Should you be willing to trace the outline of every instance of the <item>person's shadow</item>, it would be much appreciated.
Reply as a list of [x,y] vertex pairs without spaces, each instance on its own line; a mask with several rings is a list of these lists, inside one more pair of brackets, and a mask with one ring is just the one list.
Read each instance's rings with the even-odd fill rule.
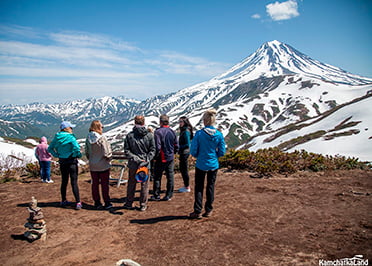
[[182,215],[184,216],[164,216],[151,218],[145,219],[136,219],[130,220],[130,223],[145,224],[154,224],[160,222],[176,220],[184,220],[189,219],[189,216]]
[[[84,210],[97,211],[105,211],[111,213],[109,214],[118,215],[123,215],[123,212],[119,211],[123,207],[113,207],[107,210],[103,208],[101,209],[97,209],[94,205],[83,203],[82,205]],[[45,208],[50,207],[65,209],[75,209],[75,207],[74,203],[70,203],[69,205],[62,207],[60,204],[60,202],[38,202],[37,206],[41,208]],[[17,207],[29,207],[29,203],[20,203],[22,204],[17,204]]]

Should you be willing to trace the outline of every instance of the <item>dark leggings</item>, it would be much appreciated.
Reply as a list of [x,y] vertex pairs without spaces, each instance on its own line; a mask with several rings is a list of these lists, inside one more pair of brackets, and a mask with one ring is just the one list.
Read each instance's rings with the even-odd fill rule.
[[78,185],[78,167],[77,163],[73,162],[74,163],[64,163],[60,164],[60,168],[62,177],[61,189],[60,187],[61,193],[62,201],[66,201],[66,193],[67,187],[69,180],[70,176],[72,189],[76,202],[80,202],[79,188]]
[[185,187],[189,187],[189,178],[188,161],[189,154],[180,154],[179,161],[179,166],[181,174],[183,179],[184,185]]

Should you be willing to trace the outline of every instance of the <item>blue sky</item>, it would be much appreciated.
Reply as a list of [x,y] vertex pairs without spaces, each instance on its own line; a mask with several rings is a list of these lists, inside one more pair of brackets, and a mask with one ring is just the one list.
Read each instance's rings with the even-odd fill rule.
[[209,79],[224,72],[251,54],[267,41],[276,40],[286,43],[313,58],[363,76],[372,78],[372,0],[292,0],[282,1],[250,0],[87,0],[0,0],[0,104],[24,104],[34,102],[55,103],[69,100],[121,95],[142,100],[152,96],[173,92]]

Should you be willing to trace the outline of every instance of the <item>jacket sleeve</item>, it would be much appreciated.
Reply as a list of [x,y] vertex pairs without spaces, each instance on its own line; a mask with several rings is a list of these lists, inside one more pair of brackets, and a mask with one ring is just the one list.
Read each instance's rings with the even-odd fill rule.
[[74,157],[81,158],[82,156],[80,149],[80,146],[77,141],[75,137],[74,138],[72,141],[72,157]]
[[112,151],[111,146],[110,144],[104,136],[103,137],[103,141],[104,157],[110,159],[111,159],[112,155]]
[[40,161],[38,153],[38,147],[36,147],[34,151],[34,154],[38,161]]
[[217,149],[217,155],[218,157],[222,157],[225,153],[226,151],[226,147],[223,135],[221,133],[220,135],[220,139]]
[[54,138],[50,144],[47,150],[50,154],[52,154],[53,157],[59,158],[59,155],[56,148],[56,138]]
[[155,158],[157,158],[159,156],[161,148],[161,136],[159,132],[157,131],[159,130],[155,130],[154,136],[155,144],[156,151],[155,152]]
[[154,135],[152,133],[148,133],[151,134],[149,141],[149,147],[148,160],[150,161],[155,157],[156,149]]
[[89,160],[90,154],[90,142],[89,144],[88,138],[86,138],[85,145],[85,154],[88,160]]
[[139,157],[131,152],[130,144],[129,143],[130,135],[128,134],[125,139],[124,142],[124,151],[125,155],[129,158],[129,161],[132,161],[138,164],[143,161],[139,158]]
[[199,139],[199,135],[197,132],[191,142],[190,154],[194,157],[196,158],[198,157],[199,143],[198,144]]

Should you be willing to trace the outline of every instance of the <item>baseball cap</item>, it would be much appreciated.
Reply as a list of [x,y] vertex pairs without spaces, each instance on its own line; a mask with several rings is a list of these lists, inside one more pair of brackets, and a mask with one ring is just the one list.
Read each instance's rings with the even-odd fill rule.
[[73,128],[77,125],[71,124],[71,123],[67,121],[63,121],[60,126],[61,131],[62,130],[66,128],[70,128],[68,127]]
[[147,167],[143,166],[139,168],[138,168],[136,172],[135,178],[137,182],[142,183],[142,182],[146,182],[149,176],[149,171]]

